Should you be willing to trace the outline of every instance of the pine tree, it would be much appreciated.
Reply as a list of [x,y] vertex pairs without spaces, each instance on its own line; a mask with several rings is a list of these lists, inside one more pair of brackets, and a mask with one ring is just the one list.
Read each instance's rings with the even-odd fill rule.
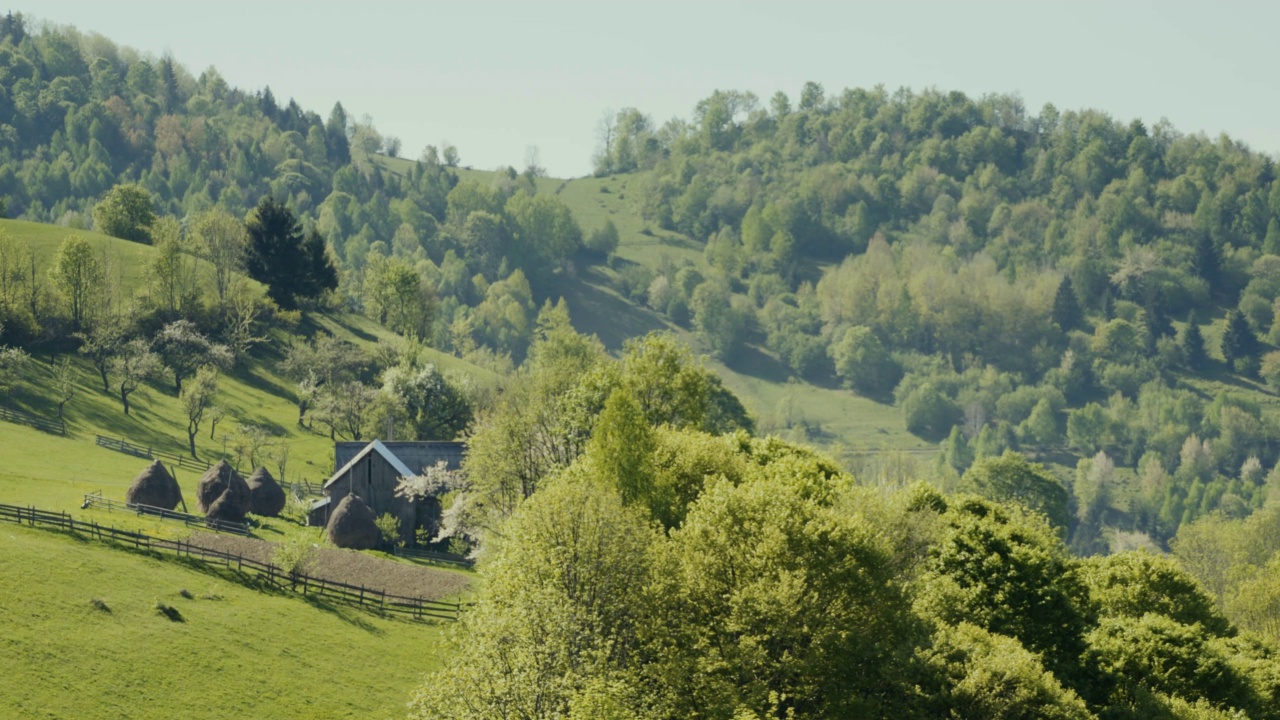
[[1267,254],[1280,255],[1280,221],[1273,217],[1269,222],[1268,227],[1263,244],[1263,252]]
[[179,86],[172,58],[167,56],[161,61],[162,100],[165,111],[171,113],[176,113],[180,108]]
[[1260,349],[1260,344],[1257,338],[1244,315],[1234,308],[1228,313],[1222,339],[1221,349],[1224,357],[1229,364],[1239,359],[1252,357],[1257,355]]
[[1198,325],[1197,319],[1194,310],[1189,315],[1180,342],[1180,348],[1187,368],[1194,370],[1200,370],[1204,368],[1208,360],[1204,345],[1203,337]]
[[1083,323],[1084,317],[1070,277],[1066,275],[1060,283],[1054,301],[1052,313],[1052,319],[1064,332],[1080,327]]
[[1218,248],[1211,235],[1207,230],[1203,230],[1197,234],[1193,258],[1194,268],[1197,276],[1205,280],[1212,288],[1218,280],[1221,263]]
[[974,461],[973,451],[968,441],[959,426],[953,426],[950,435],[942,444],[942,451],[944,462],[959,472],[964,472]]

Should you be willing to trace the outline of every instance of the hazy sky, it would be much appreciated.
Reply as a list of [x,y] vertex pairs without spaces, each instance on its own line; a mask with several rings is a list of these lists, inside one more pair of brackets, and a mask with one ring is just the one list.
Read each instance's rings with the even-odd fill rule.
[[458,146],[464,164],[482,168],[523,164],[527,146],[538,145],[543,165],[558,177],[588,173],[597,122],[605,109],[636,106],[660,123],[674,116],[688,117],[697,101],[717,89],[751,90],[765,100],[779,89],[796,99],[804,81],[818,80],[831,95],[846,87],[934,87],[974,94],[1017,92],[1034,113],[1047,101],[1062,109],[1094,107],[1126,120],[1168,118],[1183,132],[1227,133],[1271,154],[1280,151],[1280,96],[1273,48],[1280,28],[1280,2],[1013,2],[937,0],[904,2],[657,0],[623,3],[582,0],[310,3],[296,10],[269,0],[205,3],[81,0],[42,0],[21,11],[156,54],[169,51],[194,74],[213,64],[231,84],[252,90],[269,84],[281,104],[292,98],[325,117],[338,99],[354,117],[370,114],[381,132],[401,137],[406,157],[446,138]]

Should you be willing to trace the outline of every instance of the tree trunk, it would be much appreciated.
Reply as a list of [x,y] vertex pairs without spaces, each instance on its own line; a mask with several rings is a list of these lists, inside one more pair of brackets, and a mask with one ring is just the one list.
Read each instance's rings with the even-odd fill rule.
[[198,432],[198,428],[194,431],[188,430],[189,442],[189,446],[191,457],[196,460],[198,460],[195,443],[196,436]]
[[97,366],[102,380],[104,388],[104,392],[110,392],[107,371],[107,367],[105,363]]
[[130,413],[130,408],[128,398],[128,393],[122,385],[121,392],[121,396],[124,412],[127,417]]
[[181,391],[182,387],[182,376],[175,370],[174,374],[175,380],[175,395],[180,396]]

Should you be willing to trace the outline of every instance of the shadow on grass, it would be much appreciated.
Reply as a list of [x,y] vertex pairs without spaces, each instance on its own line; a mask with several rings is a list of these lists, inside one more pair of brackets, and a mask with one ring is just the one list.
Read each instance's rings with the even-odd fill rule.
[[609,351],[619,351],[627,339],[644,335],[652,331],[666,330],[667,326],[659,318],[595,284],[579,279],[565,281],[554,294],[564,298],[568,305],[575,330],[588,335],[596,335]]
[[730,357],[723,360],[725,366],[738,373],[760,379],[772,383],[785,384],[793,374],[789,367],[778,359],[751,345],[743,345],[734,351]]

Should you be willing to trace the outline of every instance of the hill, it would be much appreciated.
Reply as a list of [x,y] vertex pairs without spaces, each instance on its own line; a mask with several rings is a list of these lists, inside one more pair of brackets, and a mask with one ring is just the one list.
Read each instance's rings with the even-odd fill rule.
[[[5,653],[0,654],[0,714],[10,717],[228,718],[402,717],[406,697],[425,669],[441,667],[442,626],[381,619],[361,611],[309,603],[292,595],[276,595],[245,587],[219,573],[48,532],[8,525],[1,530],[0,611],[6,619]],[[156,611],[157,602],[177,608],[184,621],[174,623]],[[104,609],[93,607],[91,600],[101,601]]]

